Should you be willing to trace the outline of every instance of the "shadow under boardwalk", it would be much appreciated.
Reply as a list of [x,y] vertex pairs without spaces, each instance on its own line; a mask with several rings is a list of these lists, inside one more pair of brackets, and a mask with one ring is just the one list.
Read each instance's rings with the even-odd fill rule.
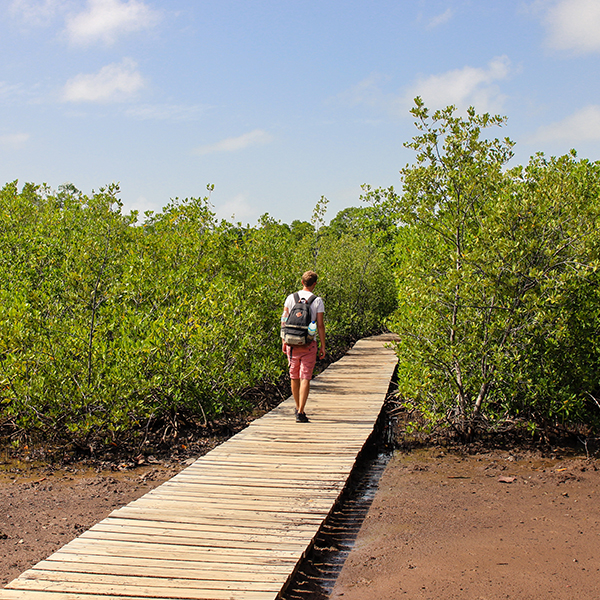
[[373,430],[384,401],[396,362],[394,352],[386,346],[390,336],[378,336],[359,341],[349,353],[314,379],[307,408],[311,423],[296,423],[291,398],[157,488],[111,515],[0,590],[0,600],[109,600],[113,599],[274,600],[290,581],[345,486],[358,455]]

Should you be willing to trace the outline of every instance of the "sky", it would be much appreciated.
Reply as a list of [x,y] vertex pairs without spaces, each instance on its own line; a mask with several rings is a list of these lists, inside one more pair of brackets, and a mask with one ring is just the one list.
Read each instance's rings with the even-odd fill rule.
[[431,110],[454,104],[463,113],[467,107],[509,117],[505,127],[491,130],[493,137],[509,137],[516,142],[514,164],[525,164],[536,151],[555,157],[575,148],[581,158],[600,160],[600,0],[238,0],[0,0],[0,186],[16,180],[57,187],[69,182],[88,195],[111,182],[119,182],[124,211],[160,211],[171,199],[208,196],[207,185],[215,185],[209,199],[218,217],[253,224],[266,212],[279,221],[308,220],[322,195],[329,199],[327,221],[345,207],[361,205],[361,185],[400,187],[399,170],[414,160],[414,152],[403,146],[417,133],[409,111],[417,94]]

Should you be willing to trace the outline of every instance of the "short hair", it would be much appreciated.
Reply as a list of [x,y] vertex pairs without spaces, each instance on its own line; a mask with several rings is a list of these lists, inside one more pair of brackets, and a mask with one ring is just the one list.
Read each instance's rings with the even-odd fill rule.
[[317,282],[318,276],[314,271],[310,270],[308,271],[307,271],[302,275],[302,279],[301,279],[303,286],[307,287],[311,287],[312,286]]

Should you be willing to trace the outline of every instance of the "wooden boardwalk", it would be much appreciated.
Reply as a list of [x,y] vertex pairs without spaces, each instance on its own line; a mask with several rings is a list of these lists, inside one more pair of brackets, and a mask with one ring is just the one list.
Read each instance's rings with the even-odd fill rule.
[[360,340],[348,354],[313,380],[307,410],[311,423],[295,423],[293,398],[288,400],[160,486],[111,515],[0,590],[0,600],[110,600],[115,599],[274,600],[286,586],[343,489],[359,453],[371,433],[380,412],[396,362],[393,351],[385,346],[386,335]]

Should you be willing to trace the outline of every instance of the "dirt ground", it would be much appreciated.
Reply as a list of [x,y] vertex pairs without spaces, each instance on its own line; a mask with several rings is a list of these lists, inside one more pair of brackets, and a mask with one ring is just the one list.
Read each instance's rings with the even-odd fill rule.
[[380,480],[379,488],[351,552],[339,576],[331,597],[337,600],[384,600],[406,598],[413,600],[535,600],[594,600],[600,597],[600,462],[583,458],[543,457],[539,454],[500,452],[470,456],[452,455],[435,449],[395,455]]
[[[583,458],[547,457],[530,453],[496,452],[462,456],[434,449],[395,455],[382,476],[377,493],[331,595],[337,600],[408,598],[412,600],[491,600],[510,599],[595,600],[600,594],[600,462]],[[57,470],[24,464],[4,463],[0,472],[0,586],[6,583],[109,514],[115,508],[133,500],[183,468],[185,463],[161,463],[99,473],[86,467]]]

